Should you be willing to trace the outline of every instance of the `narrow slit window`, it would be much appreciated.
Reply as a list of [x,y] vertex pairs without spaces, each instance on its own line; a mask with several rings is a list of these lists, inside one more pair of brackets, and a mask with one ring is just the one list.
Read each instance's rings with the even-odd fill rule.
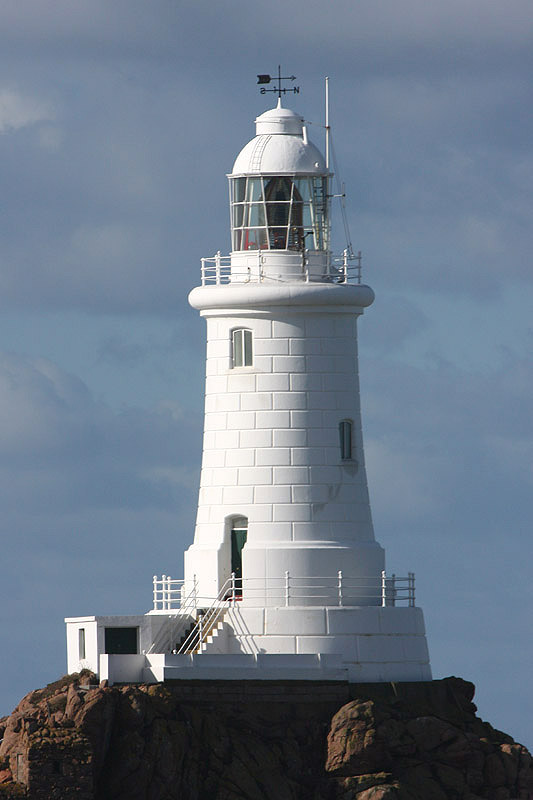
[[339,424],[340,450],[342,460],[352,460],[352,422],[349,420],[342,420]]
[[86,659],[86,650],[85,629],[81,627],[78,631],[78,641],[79,659],[80,661]]
[[248,521],[247,517],[234,517],[231,522],[231,570],[233,577],[234,599],[242,599],[243,591],[242,551],[247,539]]
[[252,366],[253,362],[252,335],[252,331],[247,329],[238,329],[233,331],[233,340],[232,355],[233,367],[239,367]]

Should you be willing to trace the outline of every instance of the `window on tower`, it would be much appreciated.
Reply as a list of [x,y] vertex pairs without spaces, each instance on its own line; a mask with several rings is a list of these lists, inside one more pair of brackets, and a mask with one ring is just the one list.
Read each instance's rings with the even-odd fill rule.
[[247,329],[235,329],[232,333],[232,367],[241,367],[252,366],[253,362],[253,354],[252,331]]
[[340,451],[342,460],[352,460],[352,431],[353,425],[351,420],[342,420],[339,424]]

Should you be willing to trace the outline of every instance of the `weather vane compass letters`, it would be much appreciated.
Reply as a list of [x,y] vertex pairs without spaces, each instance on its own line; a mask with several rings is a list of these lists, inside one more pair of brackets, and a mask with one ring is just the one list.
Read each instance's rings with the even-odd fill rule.
[[[297,76],[281,76],[281,66],[278,64],[278,77],[277,75],[278,87],[274,86],[273,88],[266,88],[262,85],[259,93],[264,94],[268,92],[273,92],[278,94],[278,98],[281,99],[281,95],[290,92],[297,94],[300,90],[300,86],[290,87],[282,87],[282,81],[294,81]],[[258,74],[257,77],[257,84],[269,84],[274,78],[268,74]]]

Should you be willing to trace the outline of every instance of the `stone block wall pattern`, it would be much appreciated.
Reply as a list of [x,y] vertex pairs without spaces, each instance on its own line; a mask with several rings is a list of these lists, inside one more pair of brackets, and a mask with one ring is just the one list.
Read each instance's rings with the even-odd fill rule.
[[[327,286],[329,306],[323,307],[324,299],[315,286],[298,288],[301,305],[288,309],[263,302],[257,291],[247,298],[245,287],[239,286],[239,308],[233,304],[231,286],[203,287],[191,293],[191,300],[207,321],[207,345],[204,448],[194,543],[186,553],[186,579],[201,581],[200,594],[214,596],[231,574],[228,532],[234,515],[248,518],[248,537],[243,552],[243,574],[249,578],[262,577],[279,566],[281,576],[288,569],[302,575],[310,568],[326,578],[333,578],[341,568],[346,576],[379,576],[384,565],[383,551],[374,539],[366,478],[360,416],[357,359],[357,317],[364,309],[355,303],[345,306],[344,286]],[[240,327],[253,331],[253,366],[234,368],[232,364],[232,332]],[[339,423],[346,418],[352,423],[353,449],[351,460],[342,461],[339,440]],[[268,598],[255,596],[254,603],[268,603]],[[330,291],[336,289],[339,300],[336,305]],[[207,560],[217,567],[206,567]]]

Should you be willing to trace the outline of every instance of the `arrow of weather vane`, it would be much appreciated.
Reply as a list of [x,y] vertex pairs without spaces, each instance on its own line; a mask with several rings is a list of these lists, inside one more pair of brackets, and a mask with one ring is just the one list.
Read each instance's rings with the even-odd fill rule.
[[[282,81],[294,81],[297,76],[281,76],[281,67],[278,65],[278,77],[277,75],[278,87],[274,86],[273,88],[266,88],[262,85],[259,93],[264,94],[268,92],[276,92],[281,99],[281,95],[290,92],[296,94],[300,92],[300,87],[282,87]],[[257,84],[270,84],[272,80],[276,80],[270,74],[257,74]]]

